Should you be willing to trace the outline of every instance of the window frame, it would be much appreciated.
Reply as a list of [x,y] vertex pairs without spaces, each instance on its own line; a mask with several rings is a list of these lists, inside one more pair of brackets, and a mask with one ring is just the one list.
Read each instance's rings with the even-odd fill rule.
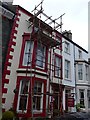
[[[55,53],[55,57],[54,64],[54,77],[61,78],[62,78],[62,56]],[[57,74],[56,76],[56,66],[57,68],[56,63],[56,58],[60,59],[61,61],[61,66],[59,66],[61,73],[60,75],[59,73],[59,77]]]
[[28,89],[28,93],[26,94],[20,94],[21,90],[22,86],[21,88],[22,81],[26,81],[23,79],[21,79],[20,82],[20,87],[18,97],[17,108],[17,112],[23,113],[22,112],[22,110],[20,110],[19,109],[20,97],[24,95],[28,97],[27,98],[26,110],[23,110],[26,114],[28,107],[28,102],[29,94],[28,96],[30,85],[30,81],[29,80],[25,80],[29,82]]
[[19,64],[19,68],[23,68],[21,69],[26,68],[33,68],[34,70],[34,68],[41,71],[46,72],[47,72],[48,62],[48,53],[49,49],[48,46],[44,45],[44,42],[43,45],[44,46],[46,47],[45,60],[45,67],[44,68],[38,67],[36,65],[36,53],[38,41],[37,38],[35,38],[31,41],[33,41],[32,54],[32,65],[30,66],[23,66],[23,61],[25,46],[25,42],[30,39],[30,33],[24,33],[23,38],[21,51]]
[[79,48],[78,50],[78,58],[81,59],[82,59],[82,52]]
[[[78,64],[78,80],[83,80],[83,64]],[[81,71],[79,71],[79,66],[82,66]],[[80,77],[82,77],[80,78]],[[82,76],[81,76],[82,75]]]
[[33,83],[35,84],[36,81],[36,83],[41,83],[42,85],[42,86],[41,95],[38,94],[38,96],[35,92],[33,97],[34,99],[34,95],[36,97],[41,97],[41,101],[42,101],[40,104],[40,110],[36,110],[35,108],[35,111],[33,107],[33,111],[34,113],[38,112],[36,113],[40,112],[38,113],[42,112],[43,106],[43,99],[44,95],[42,93],[44,93],[44,84],[41,82],[36,80],[35,82]]
[[64,51],[65,53],[70,54],[70,43],[66,41],[65,40]]
[[[43,107],[42,112],[34,112],[34,114],[32,115],[37,116],[37,115],[44,116],[42,115],[46,116],[46,92],[47,88],[46,90],[47,83],[47,79],[40,78],[36,77],[32,77],[32,80],[31,77],[27,76],[19,76],[17,77],[16,86],[16,91],[15,89],[16,92],[15,93],[13,106],[14,108],[14,110],[16,110],[19,116],[22,117],[23,113],[27,118],[28,114],[30,117],[32,114],[32,112],[30,111],[32,107],[32,102],[31,98],[32,98],[30,93],[28,99],[27,111],[25,112],[21,112],[17,111],[18,102],[19,96],[20,82],[22,79],[25,79],[29,81],[30,82],[29,91],[31,94],[31,84],[33,89],[35,81],[40,82],[43,84],[43,94],[44,92],[42,101],[43,103]],[[31,83],[32,81],[32,85]]]
[[85,77],[88,82],[89,79],[89,66],[87,65],[85,65]]
[[25,50],[26,41],[30,41],[30,35],[30,33],[23,33],[25,34],[21,37],[23,37],[21,51],[19,64],[19,68],[25,68],[29,67],[30,68],[32,66],[33,68],[34,58],[33,60],[34,52],[34,43],[35,45],[34,41],[32,39],[31,41],[33,41],[32,52],[32,60],[31,58],[32,62],[32,65],[30,66],[29,64],[29,66],[25,65],[23,65],[24,52]]
[[[43,52],[44,56],[37,55],[39,50],[41,52],[40,49],[38,49],[38,46],[39,44],[41,45],[40,43],[37,43],[37,54],[36,54],[36,68],[39,68],[39,69],[45,69],[45,64],[46,64],[46,61],[45,60],[46,60],[46,46],[45,46],[42,44],[43,48],[44,48],[44,51],[43,51],[44,53]],[[43,64],[42,67],[37,65],[37,61],[38,61],[37,59],[37,56],[39,56],[39,57],[43,57],[43,60],[41,62],[44,62],[42,63]],[[40,61],[39,62],[40,62]]]
[[[80,105],[82,100],[83,100],[83,104],[81,105],[85,105],[85,98],[84,100],[85,96],[85,90],[83,89],[79,89],[79,95]],[[81,96],[81,92],[83,92],[83,99]]]
[[[24,65],[25,61],[26,54],[29,55],[29,52],[30,54],[31,55],[30,59],[32,63],[32,59],[33,49],[33,41],[31,40],[32,41],[26,40],[25,43],[25,47],[23,56],[23,60],[22,65],[25,66],[31,66],[31,63],[28,64],[29,63],[25,64]],[[32,42],[28,44],[30,44],[30,48],[31,48],[30,52],[29,51],[28,52],[26,51],[27,45],[28,42]],[[28,59],[28,58],[27,57],[27,59]]]
[[[65,69],[64,67],[65,76],[64,74],[65,79],[66,79],[70,80],[71,78],[71,61],[70,61],[66,59],[65,60]],[[69,64],[69,69],[66,69],[66,62],[70,63]],[[67,73],[68,76],[67,78],[66,75],[66,70],[70,71],[68,73],[67,71],[68,74]],[[67,68],[68,68],[68,67],[67,66]]]

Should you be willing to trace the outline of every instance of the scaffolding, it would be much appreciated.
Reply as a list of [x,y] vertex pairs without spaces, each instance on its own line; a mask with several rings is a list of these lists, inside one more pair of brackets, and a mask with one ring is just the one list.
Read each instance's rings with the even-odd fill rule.
[[[55,60],[55,49],[57,49],[57,45],[58,46],[62,45],[62,41],[58,41],[60,40],[56,39],[56,35],[55,32],[60,29],[60,33],[62,33],[62,18],[65,13],[61,15],[57,18],[56,19],[52,19],[52,16],[47,16],[44,12],[42,5],[44,0],[42,0],[37,6],[36,5],[34,9],[35,10],[31,11],[35,13],[30,17],[28,21],[29,21],[30,24],[28,28],[32,27],[32,31],[30,35],[30,40],[35,37],[37,37],[38,42],[42,45],[40,46],[42,46],[44,42],[44,46],[45,45],[49,47],[49,49],[50,53],[51,51],[50,56],[52,52],[53,53],[52,56],[53,56],[53,60]],[[63,96],[62,92],[63,92],[62,84],[62,80],[58,78],[59,92],[60,93],[50,93],[50,89],[51,79],[53,80],[54,75],[53,77],[54,67],[55,67],[54,63],[50,64],[52,63],[48,63],[48,71],[49,87],[49,91],[45,93],[34,93],[37,94],[42,94],[48,96],[48,105],[50,101],[49,100],[50,96],[52,99],[54,95],[57,95],[59,98],[59,110],[61,114],[63,112],[63,108],[62,101]],[[32,96],[31,104],[32,106],[31,107],[32,119],[34,119],[33,112],[33,97],[34,91],[32,87],[32,80],[31,83],[31,98]],[[30,60],[30,55],[29,53],[28,58],[26,72],[26,77],[28,72],[29,74],[29,69],[28,67],[30,63],[32,68],[32,61],[28,61]],[[41,20],[42,14],[46,19],[43,21]],[[48,24],[46,23],[49,19],[51,21]],[[59,19],[60,19],[60,24],[56,21]],[[36,72],[36,62],[35,64],[35,68],[34,68]],[[29,52],[30,53],[31,46],[30,45]],[[52,29],[51,23],[52,24],[54,25]],[[34,78],[36,73],[34,71]],[[53,115],[53,111],[52,111],[51,115],[52,113],[52,117]],[[50,107],[48,111],[50,112]],[[60,69],[62,68],[58,68],[58,70]],[[38,11],[39,6],[40,8]],[[52,60],[48,61],[50,62]],[[52,71],[52,76],[51,74]],[[40,61],[39,59],[38,61]]]

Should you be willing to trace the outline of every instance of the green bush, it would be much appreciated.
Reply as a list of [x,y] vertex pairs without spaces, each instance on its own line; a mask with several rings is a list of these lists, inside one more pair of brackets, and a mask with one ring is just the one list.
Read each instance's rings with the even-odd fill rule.
[[7,111],[3,113],[2,118],[1,120],[13,120],[13,119],[15,116],[13,112],[11,111]]
[[85,108],[85,106],[79,103],[78,103],[75,105],[78,112],[79,110],[80,112],[80,108]]

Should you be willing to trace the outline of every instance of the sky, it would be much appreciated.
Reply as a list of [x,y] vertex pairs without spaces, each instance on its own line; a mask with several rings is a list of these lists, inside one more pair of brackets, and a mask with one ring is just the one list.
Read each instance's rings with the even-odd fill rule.
[[[48,16],[52,16],[52,19],[58,18],[61,15],[65,13],[65,14],[62,18],[63,25],[62,27],[62,31],[67,30],[71,30],[72,34],[72,40],[79,45],[85,49],[88,50],[88,1],[90,0],[44,0],[42,6],[44,10],[44,13],[48,15]],[[15,5],[19,5],[30,12],[35,8],[35,4],[36,6],[42,1],[40,0],[14,0],[13,3]],[[57,20],[58,23],[60,23],[60,20]],[[39,7],[38,9],[40,9]]]

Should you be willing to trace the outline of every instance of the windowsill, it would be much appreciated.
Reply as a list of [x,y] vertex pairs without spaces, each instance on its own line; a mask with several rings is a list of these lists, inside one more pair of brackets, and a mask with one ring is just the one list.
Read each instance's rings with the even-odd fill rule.
[[[27,73],[33,72],[31,73],[37,73],[41,75],[43,74],[43,75],[47,76],[48,75],[47,72],[42,70],[41,72],[40,70],[42,69],[36,68],[38,69],[28,69]],[[26,69],[23,69],[19,68],[15,71],[18,73],[26,73]]]
[[59,76],[54,75],[56,76],[53,77],[61,79],[61,77]]
[[42,111],[34,110],[33,109],[33,113],[36,114],[42,113]]
[[44,70],[45,68],[46,67],[42,67],[36,66],[36,68]]
[[64,51],[66,54],[71,55],[69,52]]
[[82,80],[78,79],[78,81],[84,81],[82,78]]
[[22,112],[21,110],[17,110],[17,113],[20,114],[24,114],[28,111],[24,111]]
[[64,80],[72,82],[73,81],[69,78],[64,78]]

